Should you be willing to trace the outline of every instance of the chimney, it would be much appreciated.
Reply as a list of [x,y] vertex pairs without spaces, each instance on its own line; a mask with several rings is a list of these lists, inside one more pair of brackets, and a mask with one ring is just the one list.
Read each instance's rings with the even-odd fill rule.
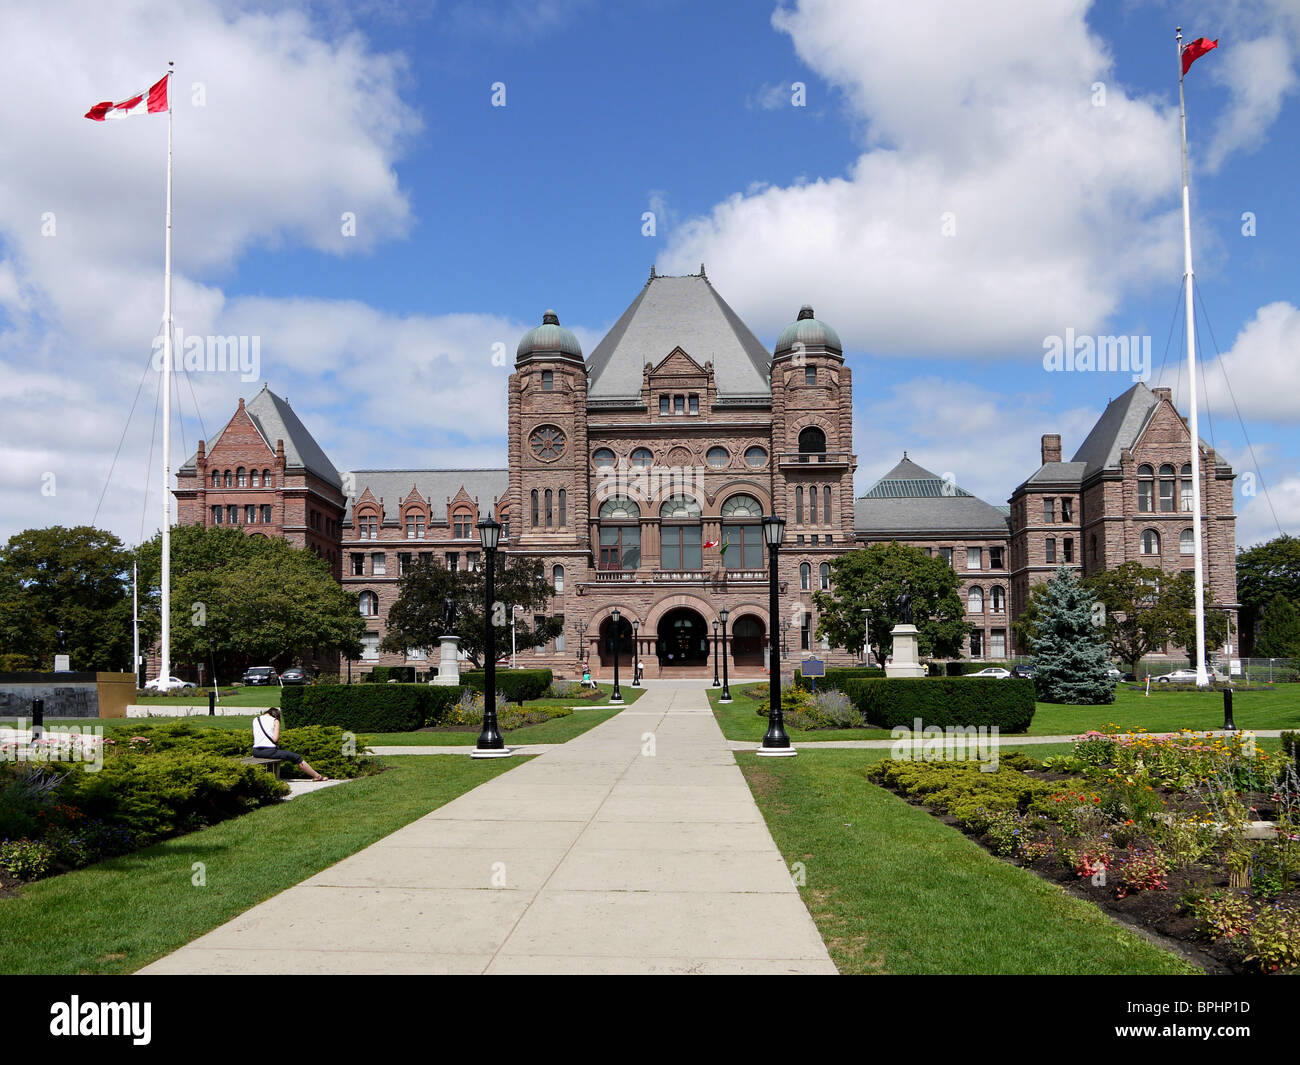
[[245,407],[245,401],[243,397],[240,397],[238,401],[238,410],[243,411]]
[[1152,389],[1153,395],[1159,400],[1168,402],[1172,402],[1171,395],[1171,389],[1167,387],[1159,387]]
[[1044,434],[1041,438],[1041,461],[1043,465],[1051,462],[1060,462],[1062,454],[1061,447],[1061,438],[1059,434]]

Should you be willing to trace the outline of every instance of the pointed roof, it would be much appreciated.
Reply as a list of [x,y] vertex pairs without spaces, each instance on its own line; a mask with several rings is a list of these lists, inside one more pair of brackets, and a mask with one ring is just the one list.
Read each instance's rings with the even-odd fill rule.
[[981,537],[1006,537],[1009,532],[1008,513],[979,499],[950,480],[943,478],[911,461],[904,452],[902,460],[855,502],[855,532],[868,539],[910,538],[915,539],[940,539],[964,536]]
[[700,365],[712,361],[719,397],[770,396],[770,353],[710,284],[703,272],[698,275],[667,277],[652,275],[645,287],[592,352],[588,359],[589,399],[640,398],[645,363],[659,363],[679,345]]
[[[338,488],[342,489],[342,480],[338,471],[291,408],[286,400],[274,394],[265,384],[262,390],[244,406],[245,413],[273,453],[278,439],[284,442],[286,467],[300,466]],[[206,446],[207,454],[212,453],[234,420],[234,416]],[[196,467],[197,451],[184,466],[192,471]]]
[[386,524],[399,521],[401,507],[412,498],[412,490],[429,504],[432,523],[446,522],[448,501],[462,497],[471,501],[477,497],[481,517],[491,516],[494,504],[506,493],[509,485],[509,470],[503,469],[406,470],[351,470],[352,483],[361,495],[348,498],[344,521],[345,525],[351,522],[354,508],[368,492],[377,500],[382,499],[383,520]]
[[1128,390],[1110,402],[1073,457],[1072,462],[1081,463],[1083,476],[1088,476],[1102,469],[1119,467],[1121,450],[1132,446],[1159,403],[1159,398],[1140,380]]

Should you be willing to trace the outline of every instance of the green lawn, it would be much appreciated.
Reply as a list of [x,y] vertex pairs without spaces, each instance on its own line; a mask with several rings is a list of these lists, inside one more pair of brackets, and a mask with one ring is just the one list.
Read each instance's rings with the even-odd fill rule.
[[[281,706],[280,701],[282,688],[276,685],[253,687],[243,687],[233,694],[221,696],[217,702],[218,707],[230,707],[247,706],[252,707]],[[197,688],[183,695],[170,695],[138,697],[135,701],[136,705],[147,706],[186,705],[207,706],[209,688]]]
[[[222,924],[247,909],[335,863],[514,766],[522,760],[474,760],[460,755],[406,757],[392,762],[390,770],[272,806],[130,855],[22,887],[20,896],[0,899],[0,973],[91,974],[129,973]],[[192,886],[194,862],[206,865],[206,887]]]
[[[1151,696],[1145,696],[1140,687],[1119,686],[1114,704],[1099,707],[1059,705],[1039,702],[1027,735],[1074,735],[1093,729],[1104,730],[1113,723],[1123,731],[1141,727],[1151,732],[1164,732],[1187,728],[1203,730],[1223,727],[1223,698],[1221,692],[1157,691],[1154,685]],[[1257,688],[1234,693],[1234,721],[1240,729],[1300,729],[1300,685],[1289,685],[1270,690]],[[757,715],[756,709],[767,705],[767,697],[752,699],[744,694],[753,684],[732,687],[733,704],[720,705],[718,689],[708,689],[709,700],[726,738],[741,741],[760,741],[767,728],[767,717]],[[889,731],[865,727],[839,730],[788,731],[793,741],[804,743],[833,740],[889,739]]]
[[[597,706],[592,708],[575,708],[572,715],[502,733],[507,745],[563,743],[604,722],[620,712],[620,706]],[[466,731],[419,731],[385,734],[366,734],[365,739],[370,746],[472,746],[476,744],[479,733]],[[530,701],[527,706],[538,705]]]
[[744,752],[737,758],[787,865],[803,862],[807,884],[799,889],[836,964],[842,973],[959,974],[1174,974],[1197,971],[1184,962],[1111,921],[1101,911],[1028,872],[997,859],[957,831],[864,779],[862,769],[883,752],[833,750],[807,751],[794,759],[762,759]]

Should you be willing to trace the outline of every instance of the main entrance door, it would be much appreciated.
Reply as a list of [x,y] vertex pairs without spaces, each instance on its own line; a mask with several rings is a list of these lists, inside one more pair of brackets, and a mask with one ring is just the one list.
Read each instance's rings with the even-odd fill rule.
[[704,619],[693,609],[682,607],[670,611],[661,618],[657,632],[657,653],[660,665],[665,667],[688,666],[702,666],[709,661],[709,633]]

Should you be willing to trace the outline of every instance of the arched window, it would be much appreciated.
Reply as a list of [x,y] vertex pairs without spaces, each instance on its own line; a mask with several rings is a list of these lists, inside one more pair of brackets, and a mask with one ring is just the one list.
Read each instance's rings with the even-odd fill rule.
[[1194,555],[1195,551],[1195,547],[1194,532],[1192,528],[1188,528],[1181,531],[1180,536],[1179,548],[1181,555]]
[[377,539],[378,521],[378,513],[373,509],[369,507],[357,514],[356,521],[359,539]]
[[968,613],[982,613],[984,608],[983,605],[983,589],[977,586],[973,586],[968,589],[968,598],[967,607]]
[[699,519],[702,513],[700,504],[693,497],[682,494],[670,496],[660,507],[660,517],[664,519],[677,520]]
[[823,520],[825,524],[830,524],[832,520],[831,511],[831,487],[828,485],[823,487]]
[[1138,470],[1138,512],[1152,512],[1154,508],[1153,501],[1153,484],[1154,472],[1152,467],[1148,465],[1141,465]]
[[807,562],[800,563],[800,584],[801,590],[806,591],[810,590],[811,578],[811,565]]
[[228,469],[224,471],[224,487],[233,487],[233,479],[232,472]]
[[677,494],[666,499],[660,508],[661,526],[661,565],[665,571],[698,570],[702,569],[702,545],[701,506],[697,500],[685,494]]
[[1160,469],[1160,511],[1165,513],[1174,512],[1175,508],[1174,499],[1174,467],[1170,464],[1163,464]]
[[826,449],[826,439],[825,434],[819,427],[809,426],[800,431],[798,439],[798,449],[801,454],[825,453]]
[[763,513],[761,504],[755,497],[745,494],[736,494],[724,501],[721,508],[722,525],[722,541],[727,549],[723,555],[727,569],[760,570],[764,567],[762,527],[760,523]]
[[263,487],[268,488],[273,487],[273,480],[271,472],[269,469],[263,469],[262,476]]
[[256,488],[260,487],[260,472],[256,469],[250,470],[250,486]]
[[469,509],[459,509],[454,513],[452,522],[453,538],[458,539],[473,539],[473,512]]
[[564,592],[564,569],[562,565],[554,565],[552,572],[552,579],[554,591],[558,594]]
[[796,524],[803,524],[804,516],[804,489],[801,485],[796,487],[795,492],[795,518]]
[[559,496],[559,525],[563,527],[567,524],[567,493],[565,489],[560,489],[558,494]]
[[599,518],[613,520],[640,519],[640,508],[634,501],[625,496],[611,496],[601,503],[598,512]]
[[1180,509],[1185,512],[1191,512],[1193,508],[1193,488],[1190,462],[1181,467]]
[[820,589],[825,591],[830,589],[830,563],[822,562],[819,567]]
[[212,483],[212,487],[216,488],[221,486],[221,480],[219,471],[214,470],[211,477]]
[[545,511],[545,526],[550,528],[553,524],[553,494],[551,489],[546,489],[544,493]]
[[535,528],[539,523],[539,493],[537,489],[531,490],[531,523]]
[[237,468],[236,473],[236,482],[238,487],[247,487],[247,476],[246,469],[242,466]]
[[747,494],[738,494],[732,496],[725,501],[721,508],[721,515],[725,518],[750,518],[759,519],[763,516],[762,505],[755,497]]
[[552,391],[554,387],[554,378],[553,371],[549,370],[544,370],[541,374],[541,386],[543,391]]
[[1144,530],[1141,536],[1141,554],[1146,555],[1154,555],[1158,556],[1160,553],[1160,541],[1159,534],[1154,530]]
[[816,485],[809,488],[809,523],[815,525],[818,523],[818,493]]
[[992,589],[992,611],[999,614],[1005,613],[1006,605],[1005,590],[1000,586],[994,586]]
[[378,599],[376,593],[369,591],[362,591],[359,597],[360,615],[368,617],[374,617],[378,616]]
[[598,515],[601,521],[599,532],[599,545],[600,549],[599,566],[600,570],[633,571],[640,567],[640,508],[635,502],[625,496],[607,498],[599,507]]
[[422,509],[412,507],[405,513],[405,539],[425,539],[426,516]]

